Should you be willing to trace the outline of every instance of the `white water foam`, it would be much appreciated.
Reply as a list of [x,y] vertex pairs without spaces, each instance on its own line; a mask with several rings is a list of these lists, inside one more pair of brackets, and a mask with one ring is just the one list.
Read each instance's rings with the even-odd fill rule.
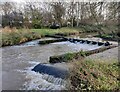
[[85,43],[75,42],[77,43],[72,43],[68,41],[64,41],[66,42],[61,42],[51,43],[54,44],[64,44],[70,47],[72,48],[70,49],[73,49],[77,51],[84,50],[84,51],[97,49],[103,46],[98,46],[98,44],[94,45]]
[[37,73],[37,72],[31,70],[38,64],[40,63],[36,62],[30,62],[31,65],[32,63],[32,67],[29,67],[24,70],[20,71],[19,69],[19,72],[24,72],[26,75],[26,79],[29,80],[24,83],[26,84],[24,84],[22,89],[19,90],[63,90],[67,88],[65,88],[66,82],[66,81],[60,78],[56,78],[50,75],[46,74]]

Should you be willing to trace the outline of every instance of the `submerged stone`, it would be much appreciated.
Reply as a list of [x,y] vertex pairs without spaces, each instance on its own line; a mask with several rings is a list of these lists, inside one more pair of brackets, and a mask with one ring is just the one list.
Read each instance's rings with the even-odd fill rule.
[[97,44],[97,42],[93,41],[92,42],[93,45]]
[[99,42],[98,41],[98,46],[100,46],[104,44],[105,43]]

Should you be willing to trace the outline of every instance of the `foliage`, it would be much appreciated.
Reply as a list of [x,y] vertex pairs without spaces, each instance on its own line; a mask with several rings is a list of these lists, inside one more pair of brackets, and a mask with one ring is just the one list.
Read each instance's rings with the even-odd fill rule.
[[64,61],[68,61],[74,59],[75,58],[75,54],[73,53],[68,53],[63,56],[64,57]]

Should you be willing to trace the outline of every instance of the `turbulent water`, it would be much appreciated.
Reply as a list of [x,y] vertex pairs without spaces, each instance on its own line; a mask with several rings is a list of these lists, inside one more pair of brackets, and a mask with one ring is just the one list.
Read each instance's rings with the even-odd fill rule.
[[[13,46],[1,48],[2,50],[3,55],[2,56],[2,89],[5,90],[17,90],[19,89],[24,90],[22,89],[31,90],[59,90],[66,89],[67,84],[66,77],[69,71],[69,68],[67,64],[63,63],[53,64],[49,64],[49,57],[51,56],[63,54],[69,52],[75,52],[81,50],[81,49],[86,50],[92,50],[98,48],[102,47],[101,46],[88,44],[84,43],[82,44],[78,42],[74,43],[69,42],[67,41],[63,42],[59,42],[53,43],[46,45],[38,45],[39,40],[37,40],[35,41],[27,42],[27,43],[15,46]],[[36,67],[38,68],[35,68]]]
[[[35,66],[35,65],[39,64],[35,62],[33,63],[32,61],[33,65],[34,66],[27,68],[25,69],[27,70],[21,71],[18,72],[22,72],[26,73],[26,79],[31,79],[28,81],[26,81],[21,89],[22,90],[62,90],[63,89],[64,90],[66,85],[66,81],[65,80],[61,78],[57,78],[53,76],[46,73],[42,73],[31,71]],[[50,71],[49,69],[48,73]]]

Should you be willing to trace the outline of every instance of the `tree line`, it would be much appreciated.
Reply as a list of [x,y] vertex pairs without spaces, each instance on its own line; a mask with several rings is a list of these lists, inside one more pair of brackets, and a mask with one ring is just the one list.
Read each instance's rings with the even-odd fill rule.
[[70,26],[71,27],[78,27],[81,25],[87,25],[85,24],[94,25],[118,25],[119,21],[118,22],[119,15],[120,3],[118,2],[30,2],[20,3],[18,4],[14,2],[2,2],[4,3],[0,3],[0,11],[2,15],[2,26],[4,27],[10,25],[8,26],[14,27],[12,26],[19,27],[38,28],[44,27],[48,27],[54,23],[58,24],[62,27]]

